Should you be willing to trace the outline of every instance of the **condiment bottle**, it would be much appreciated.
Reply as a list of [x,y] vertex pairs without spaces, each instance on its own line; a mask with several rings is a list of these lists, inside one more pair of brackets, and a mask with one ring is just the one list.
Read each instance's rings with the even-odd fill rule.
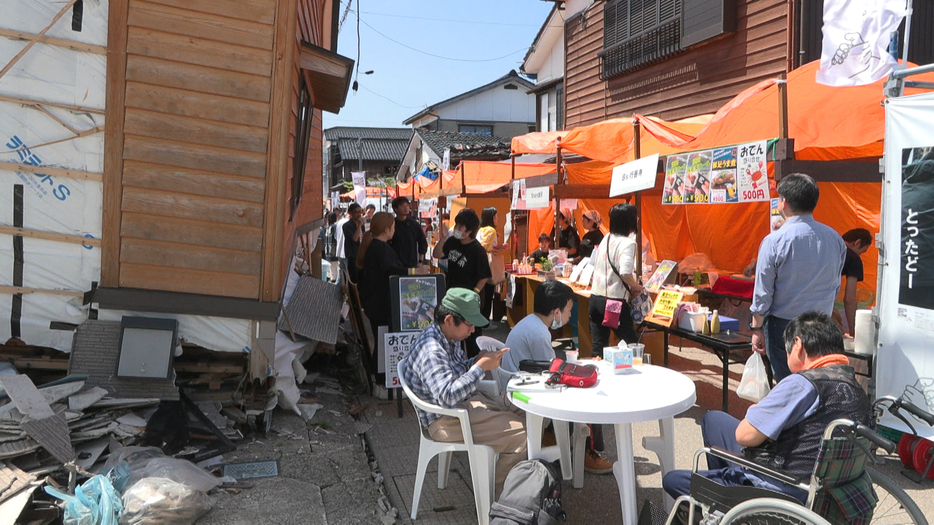
[[718,310],[714,310],[710,320],[710,333],[715,334],[720,333],[720,320]]

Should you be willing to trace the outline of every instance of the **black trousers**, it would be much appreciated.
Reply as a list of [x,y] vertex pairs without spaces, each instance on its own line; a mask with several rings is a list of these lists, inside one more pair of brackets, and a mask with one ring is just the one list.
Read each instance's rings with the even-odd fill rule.
[[[602,325],[606,308],[606,296],[591,295],[589,303],[589,312],[592,341],[592,352],[593,356],[603,357],[603,348],[609,345],[609,336],[611,329]],[[638,339],[632,320],[629,303],[623,300],[623,306],[619,318],[619,327],[611,330],[625,343],[635,343]]]

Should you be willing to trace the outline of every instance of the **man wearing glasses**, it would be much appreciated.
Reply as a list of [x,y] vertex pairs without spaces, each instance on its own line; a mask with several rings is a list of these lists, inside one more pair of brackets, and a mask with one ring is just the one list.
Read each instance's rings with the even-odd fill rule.
[[[502,397],[495,399],[477,390],[484,373],[499,367],[506,349],[499,351],[481,351],[475,359],[467,358],[461,344],[474,330],[475,326],[486,326],[489,322],[480,312],[480,297],[473,291],[461,288],[451,288],[434,311],[434,322],[424,329],[398,365],[398,370],[415,395],[427,402],[447,408],[461,408],[467,410],[474,442],[490,446],[499,455],[496,465],[496,494],[500,494],[507,474],[515,464],[527,458],[526,432],[523,418],[510,410]],[[420,422],[434,440],[444,442],[459,442],[463,440],[458,418],[417,411]]]

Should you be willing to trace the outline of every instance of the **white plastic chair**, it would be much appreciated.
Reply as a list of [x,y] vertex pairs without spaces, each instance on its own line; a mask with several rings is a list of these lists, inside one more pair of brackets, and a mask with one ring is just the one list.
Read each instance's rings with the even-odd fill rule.
[[438,488],[443,489],[447,484],[452,451],[467,451],[479,525],[488,525],[490,508],[493,500],[495,484],[495,464],[498,455],[488,446],[474,443],[466,409],[449,409],[428,403],[416,396],[410,389],[402,375],[398,375],[404,393],[416,408],[426,412],[455,417],[460,420],[464,443],[435,442],[417,418],[420,434],[419,452],[411,515],[412,520],[417,519],[418,506],[428,464],[434,456],[438,455]]
[[[481,380],[477,390],[497,399],[503,393],[505,386],[512,374],[509,372],[498,368],[491,371],[492,380]],[[491,337],[485,336],[479,336],[476,341],[479,349],[489,351],[498,351],[505,348],[505,344]]]

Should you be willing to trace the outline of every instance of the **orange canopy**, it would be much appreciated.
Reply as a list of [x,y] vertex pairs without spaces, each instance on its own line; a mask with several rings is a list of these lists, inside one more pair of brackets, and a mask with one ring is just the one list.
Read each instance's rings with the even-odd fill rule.
[[673,151],[690,140],[713,118],[708,115],[675,122],[668,122],[655,117],[645,117],[637,114],[632,118],[618,118],[572,129],[559,143],[562,149],[576,153],[591,159],[619,164],[632,160],[633,138],[634,140],[633,118],[639,121],[641,126],[640,136],[641,152],[643,156],[664,151],[666,146]]
[[561,137],[567,134],[567,131],[551,131],[549,132],[535,132],[524,135],[513,137],[511,143],[511,147],[512,153],[516,155],[527,154],[556,154],[556,146]]

